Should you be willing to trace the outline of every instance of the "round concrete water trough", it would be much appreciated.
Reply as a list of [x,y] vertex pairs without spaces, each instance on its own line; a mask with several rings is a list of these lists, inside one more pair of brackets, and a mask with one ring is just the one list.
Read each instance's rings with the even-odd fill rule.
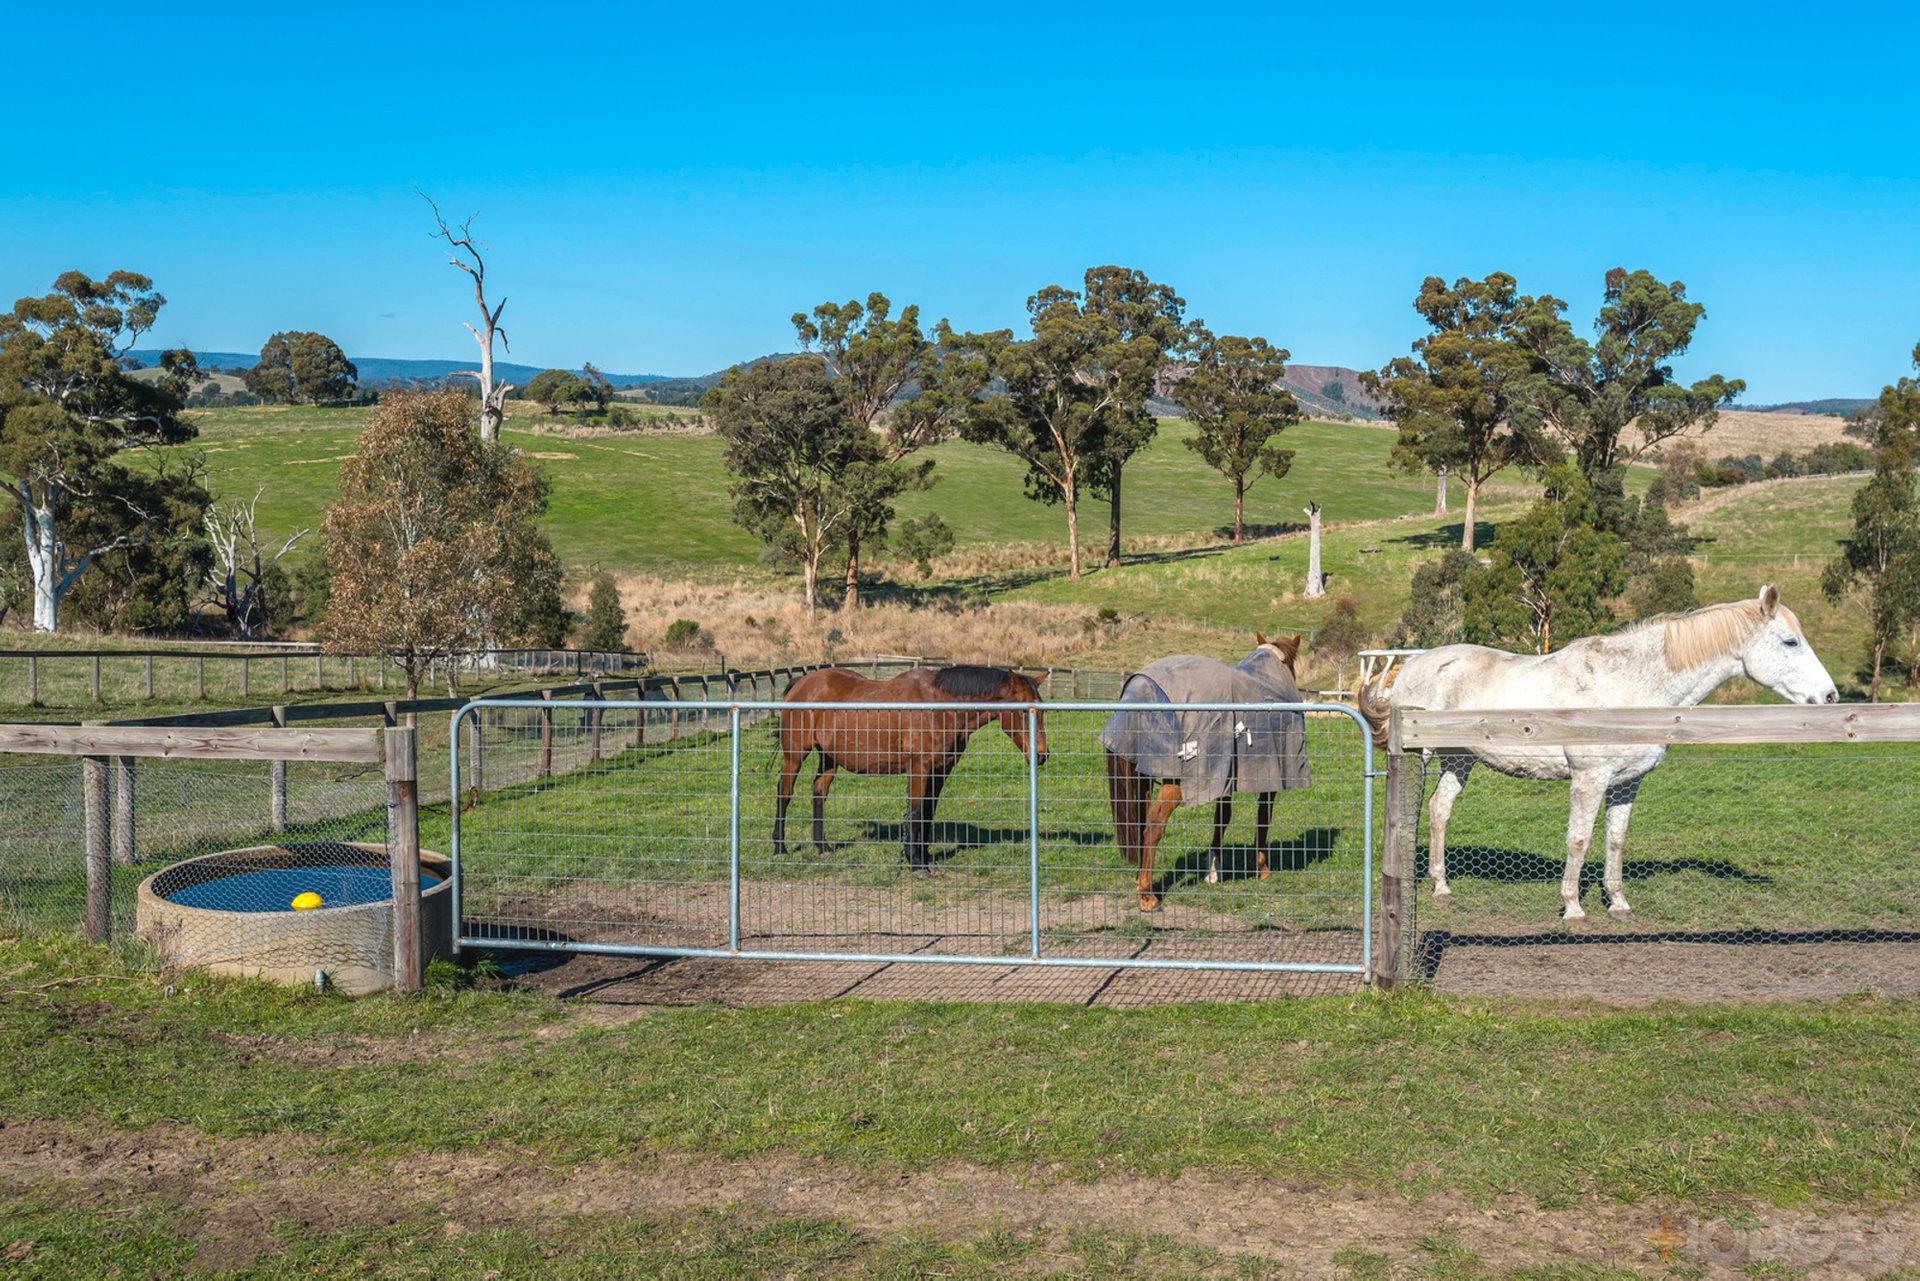
[[[158,871],[139,884],[136,906],[136,932],[155,947],[163,964],[311,986],[320,970],[329,985],[356,996],[393,986],[392,904],[388,855],[384,844],[311,842],[234,849],[190,859]],[[451,863],[443,855],[422,851],[421,943],[424,960],[452,954]],[[319,892],[328,904],[311,910],[291,910],[292,897],[306,891]]]

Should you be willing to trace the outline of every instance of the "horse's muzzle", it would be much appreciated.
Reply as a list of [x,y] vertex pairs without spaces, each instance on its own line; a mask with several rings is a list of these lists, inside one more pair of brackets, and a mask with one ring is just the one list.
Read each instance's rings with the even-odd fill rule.
[[1044,749],[1035,753],[1036,766],[1044,766],[1047,762],[1049,754]]

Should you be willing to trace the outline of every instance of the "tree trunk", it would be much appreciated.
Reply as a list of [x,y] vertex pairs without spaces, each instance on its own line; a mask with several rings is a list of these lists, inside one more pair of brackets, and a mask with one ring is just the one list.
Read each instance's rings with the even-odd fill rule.
[[44,506],[32,501],[22,485],[20,496],[25,527],[26,547],[32,581],[34,627],[37,632],[56,633],[61,575],[60,552],[51,505]]
[[1881,684],[1883,658],[1887,639],[1885,635],[1876,636],[1874,649],[1871,688],[1869,702],[1878,703]]
[[1471,553],[1475,550],[1475,518],[1478,483],[1470,472],[1465,481],[1465,499],[1462,550]]
[[1316,502],[1310,502],[1308,508],[1304,509],[1309,518],[1309,558],[1304,593],[1307,599],[1319,599],[1325,596],[1324,577],[1321,571],[1321,509]]
[[1435,509],[1434,515],[1443,515],[1448,511],[1447,496],[1447,489],[1448,467],[1442,466],[1437,469],[1437,479]]
[[858,607],[859,600],[858,576],[860,556],[860,539],[857,531],[850,531],[848,537],[848,554],[843,599],[843,609],[850,611]]
[[1070,579],[1077,580],[1081,577],[1080,548],[1078,536],[1077,513],[1077,495],[1071,475],[1062,487],[1066,509],[1068,525],[1070,556]]
[[1122,502],[1121,489],[1123,472],[1121,465],[1115,465],[1111,483],[1109,537],[1105,568],[1118,568],[1121,564],[1121,508]]
[[1235,477],[1235,517],[1233,542],[1238,545],[1243,541],[1244,521],[1244,477]]
[[804,595],[807,612],[810,619],[816,615],[817,601],[816,591],[817,585],[819,552],[810,548],[804,559]]

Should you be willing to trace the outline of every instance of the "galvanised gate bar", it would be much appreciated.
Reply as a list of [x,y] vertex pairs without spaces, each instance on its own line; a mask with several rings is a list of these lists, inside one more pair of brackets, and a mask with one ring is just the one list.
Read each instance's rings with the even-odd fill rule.
[[[1221,710],[1244,731],[1250,712],[1298,716],[1312,780],[1274,795],[1266,844],[1257,842],[1258,796],[1238,794],[1217,841],[1215,804],[1174,809],[1148,878],[1160,909],[1142,912],[1140,878],[1117,842],[1102,729],[1122,704],[1107,701],[884,703],[498,700],[472,702],[453,717],[452,787],[459,798],[450,835],[460,944],[632,955],[917,963],[1297,971],[1365,976],[1371,963],[1373,754],[1364,723],[1351,707],[1314,704],[1181,704],[1181,710]],[[782,723],[830,711],[844,732],[825,769],[817,751],[790,770],[791,795],[781,824]]]

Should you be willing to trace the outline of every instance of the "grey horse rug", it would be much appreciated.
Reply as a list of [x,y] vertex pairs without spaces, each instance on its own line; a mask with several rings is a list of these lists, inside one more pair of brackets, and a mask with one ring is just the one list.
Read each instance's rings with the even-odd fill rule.
[[1183,805],[1210,803],[1232,792],[1263,793],[1310,786],[1311,778],[1304,743],[1304,718],[1300,712],[1182,709],[1181,704],[1219,702],[1299,702],[1299,693],[1291,671],[1280,656],[1264,645],[1235,666],[1200,656],[1182,655],[1156,660],[1128,677],[1120,698],[1126,706],[1112,714],[1098,738],[1105,748],[1130,762],[1142,775],[1180,784]]

